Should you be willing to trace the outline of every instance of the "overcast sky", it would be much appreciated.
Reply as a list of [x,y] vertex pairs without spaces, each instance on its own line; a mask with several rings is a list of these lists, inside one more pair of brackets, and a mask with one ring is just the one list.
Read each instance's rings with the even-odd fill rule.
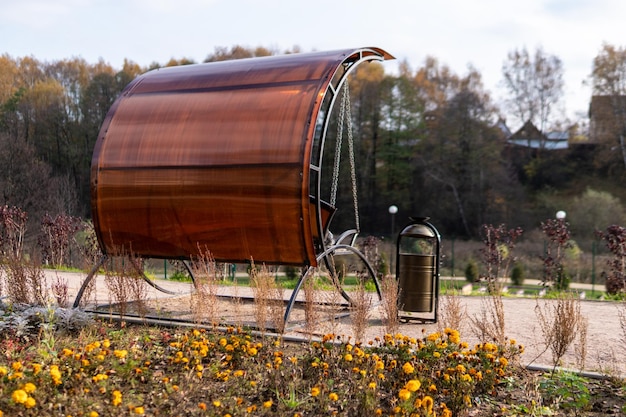
[[[102,59],[120,70],[125,57],[145,67],[154,62],[165,63],[171,58],[190,58],[200,63],[218,47],[242,46],[251,48],[260,46],[281,51],[298,46],[303,52],[374,46],[382,48],[400,60],[406,60],[414,71],[422,65],[426,56],[433,56],[462,77],[470,64],[482,74],[485,86],[498,104],[503,96],[501,67],[509,52],[526,47],[532,54],[538,47],[562,60],[565,78],[565,115],[571,119],[587,112],[591,90],[582,84],[590,75],[592,62],[605,42],[620,47],[626,43],[626,0],[527,0],[514,2],[505,0],[344,0],[263,0],[0,0],[0,54],[6,53],[15,58],[31,55],[44,62],[80,56],[92,64]],[[384,64],[390,73],[396,71],[395,63]]]

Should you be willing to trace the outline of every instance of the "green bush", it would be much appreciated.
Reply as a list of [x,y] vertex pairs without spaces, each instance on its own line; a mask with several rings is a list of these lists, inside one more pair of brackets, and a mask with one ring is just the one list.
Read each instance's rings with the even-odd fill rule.
[[465,269],[465,277],[467,281],[471,283],[476,282],[479,280],[479,275],[478,266],[476,261],[472,259],[470,259],[467,264],[466,268]]
[[515,263],[511,271],[511,276],[510,276],[512,284],[515,286],[522,286],[524,281],[524,270],[523,265],[519,263]]

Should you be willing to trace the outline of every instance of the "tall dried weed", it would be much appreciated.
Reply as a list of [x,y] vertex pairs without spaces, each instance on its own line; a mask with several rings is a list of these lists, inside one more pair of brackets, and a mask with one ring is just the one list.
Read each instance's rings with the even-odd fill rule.
[[580,300],[576,297],[570,294],[563,293],[555,300],[544,300],[542,304],[537,300],[535,310],[542,333],[544,343],[546,347],[544,351],[551,350],[554,369],[558,366],[572,344],[580,334],[584,335],[585,340],[581,340],[578,349],[581,354],[586,351],[586,347],[583,348],[583,344],[586,344],[587,323],[581,313],[580,306]]
[[190,269],[194,279],[195,290],[190,299],[192,315],[196,323],[209,323],[215,327],[219,324],[217,291],[218,287],[218,275],[216,263],[210,251],[206,249],[199,251],[198,257],[190,262]]
[[494,341],[499,344],[504,345],[506,337],[505,315],[503,301],[501,295],[496,293],[482,298],[481,303],[481,309],[480,313],[470,317],[470,320],[474,334],[480,341]]
[[382,277],[380,281],[382,297],[381,311],[382,313],[382,320],[386,334],[394,334],[398,331],[399,325],[399,288],[397,279],[394,276],[387,274]]
[[256,322],[259,329],[263,333],[271,328],[282,334],[284,328],[284,305],[283,296],[284,290],[277,284],[273,275],[265,265],[259,268],[252,261],[250,271],[250,279],[253,292],[255,305],[254,312]]

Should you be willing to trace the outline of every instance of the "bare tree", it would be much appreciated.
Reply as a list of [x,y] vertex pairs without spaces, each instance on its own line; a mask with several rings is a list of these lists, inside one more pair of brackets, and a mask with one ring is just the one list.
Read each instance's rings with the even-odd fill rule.
[[[530,121],[544,133],[553,114],[562,99],[564,83],[562,62],[557,56],[546,54],[542,48],[538,48],[532,57],[527,48],[521,50],[515,50],[509,53],[507,59],[502,66],[503,78],[503,84],[509,95],[505,103],[512,116],[516,118],[520,124]],[[541,144],[542,148],[546,144]]]

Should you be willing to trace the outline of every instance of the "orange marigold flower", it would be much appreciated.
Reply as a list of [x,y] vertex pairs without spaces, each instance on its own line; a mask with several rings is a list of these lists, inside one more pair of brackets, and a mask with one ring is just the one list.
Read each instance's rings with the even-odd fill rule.
[[29,382],[22,387],[22,388],[25,392],[29,393],[33,393],[36,389],[36,387],[33,383]]
[[329,394],[328,398],[332,401],[337,401],[339,397],[338,396],[336,393],[333,392]]
[[421,384],[419,380],[413,379],[414,380],[409,380],[405,385],[405,389],[406,389],[411,392],[416,392],[421,386]]
[[320,388],[318,387],[312,387],[310,392],[311,396],[315,397],[319,395],[320,393]]
[[411,396],[411,392],[407,389],[401,389],[399,392],[398,397],[402,400],[404,401],[408,400]]
[[270,398],[270,400],[268,400],[263,403],[263,407],[266,408],[271,408],[273,404],[273,402]]
[[24,404],[25,408],[29,408],[28,409],[35,407],[37,403],[36,404],[36,400],[32,397],[29,396],[26,400]]
[[136,414],[141,415],[145,414],[145,410],[143,406],[137,406],[139,407],[135,407],[133,411],[135,415]]
[[199,404],[198,402],[198,408],[199,408],[204,411],[205,409],[206,411],[207,407],[205,403],[204,402],[200,402]]
[[24,404],[28,398],[28,394],[24,390],[20,389],[13,391],[11,399],[17,404]]
[[122,394],[119,390],[115,390],[112,394],[112,404],[115,406],[117,406],[121,404],[122,402]]
[[414,372],[414,368],[412,364],[408,362],[406,362],[402,367],[403,372],[407,374],[410,374]]

